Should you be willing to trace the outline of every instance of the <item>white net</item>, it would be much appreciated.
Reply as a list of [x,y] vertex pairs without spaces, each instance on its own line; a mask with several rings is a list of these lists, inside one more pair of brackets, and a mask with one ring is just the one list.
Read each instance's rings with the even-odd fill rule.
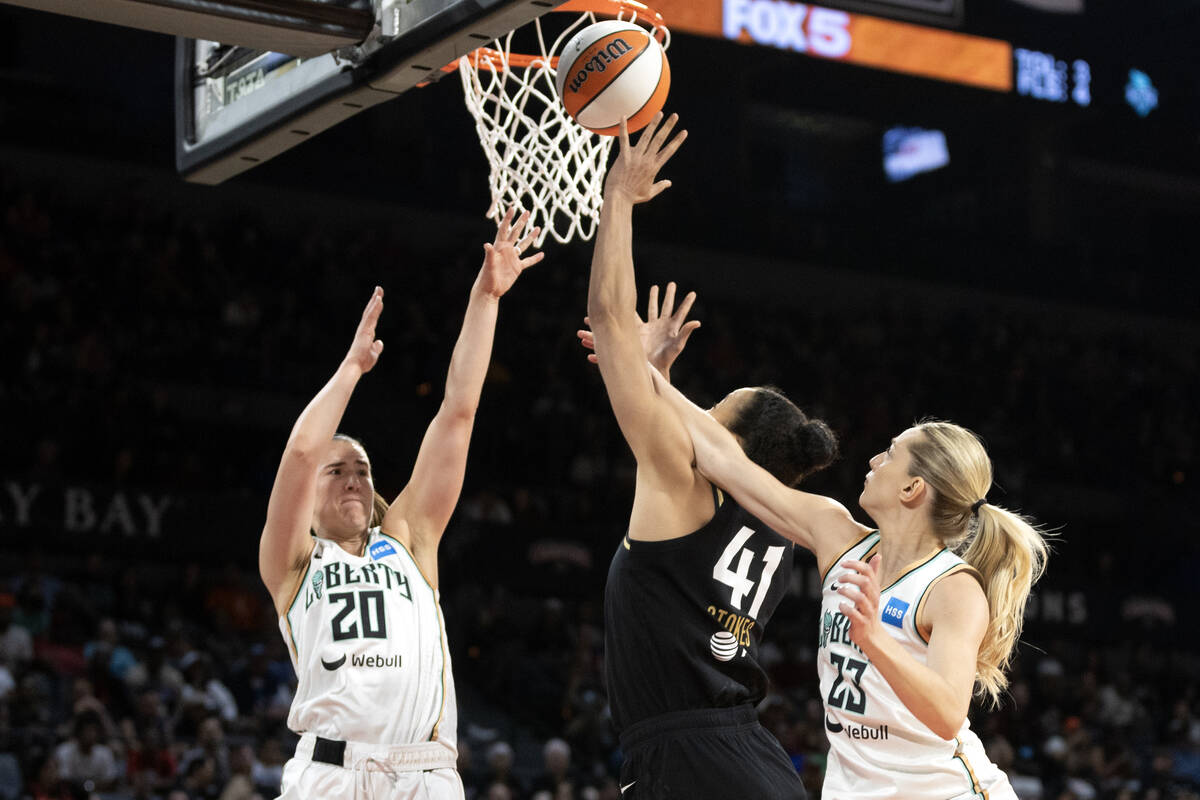
[[[532,23],[539,51],[530,59],[512,54],[513,33],[459,60],[458,67],[463,84],[466,106],[474,118],[479,139],[489,163],[491,202],[486,216],[496,219],[509,207],[531,211],[530,225],[542,228],[536,243],[540,247],[548,235],[564,244],[575,238],[587,240],[594,235],[601,211],[603,186],[609,154],[616,137],[600,136],[580,127],[567,113],[556,92],[554,63],[563,45],[583,26],[597,21],[594,12],[585,12],[554,39],[548,49],[539,18]],[[666,29],[644,13],[649,10],[635,3],[619,2],[608,16],[637,23],[640,9],[643,22],[666,38]]]

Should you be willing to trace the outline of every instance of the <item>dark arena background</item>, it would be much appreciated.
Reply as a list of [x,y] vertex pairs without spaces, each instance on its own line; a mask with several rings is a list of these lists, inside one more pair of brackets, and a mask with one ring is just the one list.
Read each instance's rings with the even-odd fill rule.
[[[1197,645],[1200,359],[1200,4],[1192,0],[1134,3],[1032,0],[832,3],[857,18],[1004,43],[1008,84],[987,87],[919,63],[857,49],[858,61],[826,57],[799,16],[820,9],[774,0],[726,0],[723,29],[675,29],[669,102],[691,137],[665,171],[674,187],[634,215],[639,292],[669,279],[700,294],[694,315],[704,322],[671,373],[675,383],[704,405],[739,386],[773,382],[839,433],[845,455],[809,485],[853,508],[870,456],[926,415],[958,421],[984,436],[998,471],[991,501],[1027,512],[1058,533],[1047,573],[1032,597],[1009,691],[999,709],[973,708],[971,721],[1023,800],[1162,800],[1200,797],[1200,650]],[[273,798],[296,738],[284,724],[296,680],[255,560],[269,489],[292,421],[339,363],[373,285],[387,290],[381,363],[359,386],[342,428],[365,439],[380,490],[389,497],[405,484],[424,427],[437,409],[449,356],[484,242],[491,240],[486,165],[455,76],[374,107],[216,187],[186,182],[176,171],[175,38],[3,4],[0,11],[0,798]],[[461,770],[471,798],[615,799],[619,756],[605,705],[602,598],[607,565],[628,521],[634,464],[576,334],[585,312],[590,243],[545,244],[546,257],[504,299],[462,499],[441,547],[441,591],[459,691]],[[816,682],[817,580],[811,557],[799,552],[791,589],[765,636],[771,693],[758,709],[818,798],[827,746]],[[85,778],[68,770],[95,736]],[[552,768],[564,745],[570,748],[565,780]]]

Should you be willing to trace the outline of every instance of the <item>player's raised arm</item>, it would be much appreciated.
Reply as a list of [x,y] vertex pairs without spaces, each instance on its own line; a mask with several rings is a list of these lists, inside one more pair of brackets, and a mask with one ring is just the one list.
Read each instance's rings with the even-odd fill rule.
[[383,531],[394,534],[402,519],[408,525],[415,556],[427,576],[436,575],[436,548],[459,498],[464,478],[470,438],[483,385],[490,361],[500,299],[511,287],[524,270],[542,260],[544,253],[538,252],[522,258],[523,253],[537,237],[539,229],[535,228],[521,238],[530,216],[525,212],[514,225],[511,207],[501,222],[494,243],[484,245],[485,253],[483,264],[472,288],[462,327],[451,358],[443,401],[425,434],[409,482],[383,519]]
[[[644,353],[651,364],[665,378],[670,381],[670,369],[685,347],[690,336],[702,323],[698,320],[687,320],[688,315],[697,296],[694,291],[688,292],[677,308],[675,307],[676,285],[673,281],[667,284],[660,306],[658,285],[651,286],[648,295],[646,320],[639,320],[638,330]],[[594,336],[590,328],[590,318],[584,317],[585,328],[576,332],[582,346],[589,350],[595,350]],[[590,363],[598,363],[594,352],[587,355]]]
[[681,393],[656,371],[643,367],[644,373],[651,377],[657,392],[681,419],[692,440],[698,469],[704,476],[734,497],[741,505],[780,533],[814,553],[821,568],[826,568],[849,544],[865,535],[869,529],[854,521],[845,507],[831,498],[802,491],[786,486],[747,456],[732,433]]
[[295,422],[284,451],[268,503],[267,517],[261,537],[259,558],[260,574],[278,609],[288,601],[299,570],[303,569],[312,545],[309,533],[312,521],[320,456],[336,432],[353,391],[360,377],[374,367],[383,349],[383,342],[375,338],[376,328],[383,306],[383,290],[377,286],[363,312],[350,348],[334,375],[309,403]]
[[664,124],[659,114],[641,134],[636,145],[631,146],[626,127],[622,122],[620,152],[608,175],[589,282],[588,313],[598,363],[617,422],[641,467],[665,466],[683,452],[690,462],[685,432],[657,399],[647,373],[639,328],[632,249],[632,212],[634,205],[650,200],[670,186],[669,180],[657,181],[657,174],[686,138],[686,131],[667,141],[678,118],[673,115]]

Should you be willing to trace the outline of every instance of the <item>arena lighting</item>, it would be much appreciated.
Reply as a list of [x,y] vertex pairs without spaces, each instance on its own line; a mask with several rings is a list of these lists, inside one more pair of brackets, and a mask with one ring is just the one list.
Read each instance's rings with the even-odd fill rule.
[[885,132],[883,139],[883,162],[885,174],[890,182],[895,183],[907,180],[919,174],[932,171],[946,166],[951,162],[945,133],[940,130],[928,130],[916,127],[894,127]]
[[156,32],[217,41],[264,51],[274,51],[302,57],[314,57],[364,40],[375,24],[372,11],[335,6],[311,0],[0,0],[8,4]]
[[1129,80],[1125,89],[1125,97],[1127,102],[1141,118],[1147,117],[1159,104],[1159,95],[1149,75],[1137,69],[1129,71]]

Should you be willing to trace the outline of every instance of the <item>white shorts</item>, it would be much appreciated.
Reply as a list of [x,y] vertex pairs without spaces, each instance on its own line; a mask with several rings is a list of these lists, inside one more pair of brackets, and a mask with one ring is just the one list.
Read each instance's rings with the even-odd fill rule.
[[452,748],[437,742],[416,745],[387,747],[347,743],[343,766],[311,760],[316,737],[305,733],[297,747],[296,755],[287,762],[283,771],[280,800],[442,800],[464,800],[465,792],[461,779],[454,766],[455,754]]

